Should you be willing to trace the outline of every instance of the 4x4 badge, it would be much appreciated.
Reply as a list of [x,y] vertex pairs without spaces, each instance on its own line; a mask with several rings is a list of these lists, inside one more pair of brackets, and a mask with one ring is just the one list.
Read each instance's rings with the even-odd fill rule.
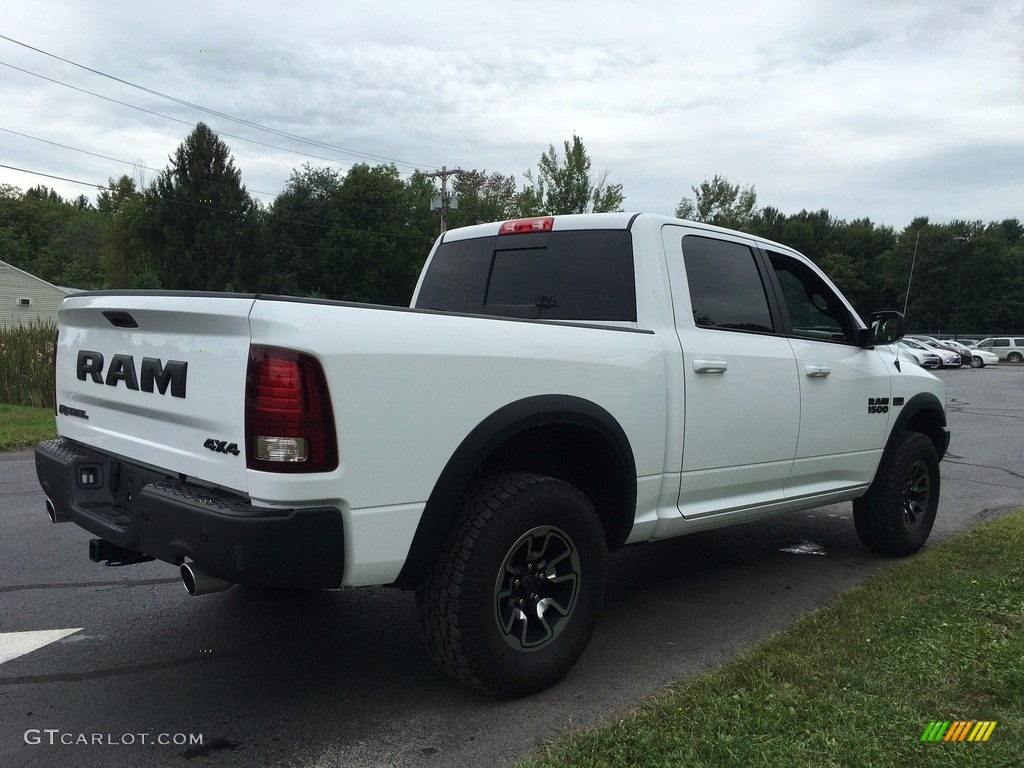
[[237,443],[218,440],[209,437],[203,444],[205,448],[217,453],[231,454],[237,457],[240,453]]

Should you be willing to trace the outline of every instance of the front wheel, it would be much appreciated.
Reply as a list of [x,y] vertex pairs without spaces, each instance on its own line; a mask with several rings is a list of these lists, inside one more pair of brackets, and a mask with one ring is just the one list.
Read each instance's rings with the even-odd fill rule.
[[909,555],[919,550],[927,540],[935,520],[940,490],[939,462],[934,444],[926,435],[914,432],[905,432],[898,436],[886,452],[873,484],[865,495],[855,500],[853,506],[855,525],[859,537],[865,546],[878,553],[897,556]]
[[524,473],[505,473],[484,479],[463,497],[458,515],[444,541],[435,564],[416,592],[421,631],[428,653],[438,665],[456,679],[504,699],[525,696],[552,685],[564,676],[580,657],[593,634],[604,592],[606,547],[603,529],[590,500],[574,487],[557,479]]
[[980,356],[972,356],[970,364],[972,368],[982,368],[986,365]]

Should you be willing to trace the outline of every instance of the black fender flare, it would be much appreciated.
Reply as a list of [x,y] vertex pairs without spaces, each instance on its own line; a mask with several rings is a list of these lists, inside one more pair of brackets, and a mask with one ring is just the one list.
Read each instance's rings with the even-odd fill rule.
[[905,403],[895,421],[887,442],[886,450],[891,444],[895,435],[906,430],[910,421],[919,414],[925,411],[930,411],[934,416],[939,431],[934,434],[928,434],[935,445],[938,458],[942,459],[949,444],[950,436],[946,420],[945,408],[937,396],[929,392],[923,392],[913,396]]
[[[627,436],[617,421],[606,409],[584,398],[561,394],[548,394],[528,397],[505,405],[480,422],[465,438],[446,463],[427,501],[403,567],[394,584],[400,587],[414,587],[434,559],[456,512],[461,494],[495,451],[514,436],[532,428],[549,425],[575,425],[589,429],[604,438],[614,451],[622,476],[628,483],[628,497],[630,514],[636,509],[636,469],[634,455]],[[632,525],[632,518],[615,535],[617,545],[624,541]]]

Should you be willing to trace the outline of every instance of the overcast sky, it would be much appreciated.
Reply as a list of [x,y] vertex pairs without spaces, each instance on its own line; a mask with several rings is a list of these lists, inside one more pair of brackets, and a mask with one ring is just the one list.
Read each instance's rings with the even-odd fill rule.
[[[843,220],[865,217],[900,229],[921,214],[934,220],[1024,218],[1024,0],[833,0],[586,2],[432,2],[264,2],[48,2],[6,4],[1,33],[0,55],[0,164],[100,184],[144,164],[150,182],[198,120],[205,121],[228,143],[248,190],[268,204],[303,162],[345,169],[355,162],[395,162],[402,173],[456,166],[522,176],[547,148],[579,134],[598,170],[624,186],[626,209],[670,214],[690,188],[717,173],[757,190],[759,203],[790,213],[825,208]],[[305,144],[182,105],[69,64],[18,43],[218,112],[346,150]],[[25,189],[43,182],[66,196],[95,195],[96,189],[0,168],[0,181]],[[69,85],[138,107],[134,109],[65,87]],[[107,159],[44,143],[40,139],[116,159]]]

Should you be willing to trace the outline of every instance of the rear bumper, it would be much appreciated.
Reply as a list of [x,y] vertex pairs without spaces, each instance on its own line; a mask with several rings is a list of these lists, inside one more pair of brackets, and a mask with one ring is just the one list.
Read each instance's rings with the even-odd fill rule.
[[39,482],[56,511],[57,519],[66,519],[113,544],[179,566],[187,557],[202,566],[211,575],[233,583],[282,588],[334,588],[341,585],[344,572],[344,531],[341,511],[335,508],[270,509],[254,507],[243,497],[194,484],[66,441],[56,440],[41,442],[34,451]]

